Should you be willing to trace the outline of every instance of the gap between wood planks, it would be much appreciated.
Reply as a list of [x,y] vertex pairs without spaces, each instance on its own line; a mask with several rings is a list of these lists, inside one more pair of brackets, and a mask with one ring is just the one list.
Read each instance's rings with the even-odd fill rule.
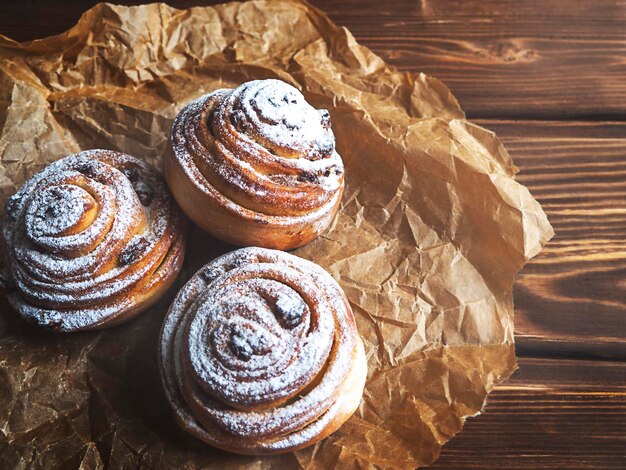
[[519,358],[520,369],[504,384],[495,388],[489,396],[486,410],[479,417],[468,419],[462,432],[444,446],[441,457],[431,468],[482,468],[486,469],[501,468],[532,469],[546,468],[589,469],[626,468],[626,422],[623,417],[626,407],[626,363]]
[[502,140],[520,171],[517,177],[542,204],[556,232],[555,236],[538,256],[529,262],[517,277],[514,291],[517,352],[521,356],[626,360],[626,123],[618,122],[591,123],[587,122],[559,122],[492,120],[475,120],[476,123],[496,132]]
[[314,4],[325,10],[334,21],[349,28],[360,43],[367,46],[401,71],[426,73],[443,81],[459,101],[470,119],[489,118],[556,120],[626,121],[626,3],[610,0],[596,0],[587,2],[530,0],[522,2],[510,0],[448,0],[428,1],[398,0],[391,2],[352,0],[339,2],[332,0],[314,0]]

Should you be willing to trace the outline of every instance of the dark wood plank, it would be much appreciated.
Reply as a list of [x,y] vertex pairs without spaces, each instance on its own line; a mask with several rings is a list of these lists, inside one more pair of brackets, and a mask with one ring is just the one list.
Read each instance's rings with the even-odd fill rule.
[[581,2],[562,0],[547,2],[540,0],[522,1],[480,0],[410,1],[379,2],[375,0],[340,2],[325,0],[314,2],[325,9],[337,23],[346,25],[359,41],[402,70],[427,73],[441,79],[450,87],[469,117],[499,117],[569,119],[573,117],[626,119],[626,63],[623,59],[626,52],[626,2],[607,0]]
[[463,431],[444,447],[440,457],[431,468],[436,469],[500,469],[509,468],[522,469],[555,468],[580,469],[626,469],[626,363],[533,359],[521,359],[520,368],[510,380],[490,394],[486,408],[480,416],[468,420]]
[[[427,73],[441,79],[450,87],[469,117],[502,117],[560,119],[580,118],[626,120],[626,1],[600,0],[581,2],[561,0],[549,2],[541,0],[518,1],[482,0],[465,1],[455,0],[426,1],[402,0],[383,2],[376,0],[314,0],[314,4],[327,12],[334,21],[349,28],[359,41],[402,70]],[[56,0],[30,0],[26,2],[8,2],[1,7],[0,32],[18,40],[28,40],[65,31],[95,1],[71,2]],[[219,3],[215,1],[194,1],[172,0],[169,4],[178,7]],[[135,0],[123,2],[129,4],[142,3]]]
[[542,204],[556,232],[555,236],[539,256],[530,262],[519,275],[515,286],[516,330],[519,355],[579,356],[583,354],[615,359],[626,359],[626,123],[478,121],[482,125],[495,131],[503,140],[520,171],[518,178]]

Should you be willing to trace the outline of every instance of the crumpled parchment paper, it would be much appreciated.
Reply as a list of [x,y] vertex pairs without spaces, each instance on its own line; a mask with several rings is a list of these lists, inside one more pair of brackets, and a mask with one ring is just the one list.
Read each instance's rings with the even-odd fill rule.
[[397,72],[316,9],[298,1],[254,1],[178,11],[161,3],[127,8],[103,3],[88,11],[72,29],[62,35],[21,44],[0,36],[0,203],[34,172],[49,162],[82,149],[102,147],[130,153],[159,166],[173,118],[186,102],[219,87],[233,87],[249,79],[276,77],[299,87],[314,106],[330,109],[338,147],[346,165],[347,185],[340,213],[328,233],[295,253],[323,265],[341,284],[352,304],[367,351],[369,374],[360,410],[336,433],[314,447],[291,454],[261,458],[238,456],[213,449],[176,428],[163,394],[155,362],[160,323],[175,292],[197,268],[231,248],[196,229],[190,233],[187,262],[176,286],[151,310],[130,323],[107,331],[57,336],[23,323],[3,300],[0,304],[0,468],[334,468],[412,468],[433,462],[445,442],[462,429],[465,418],[481,412],[488,392],[515,370],[512,289],[514,275],[554,233],[537,201],[514,178],[516,169],[496,135],[469,122],[444,84],[431,77]]

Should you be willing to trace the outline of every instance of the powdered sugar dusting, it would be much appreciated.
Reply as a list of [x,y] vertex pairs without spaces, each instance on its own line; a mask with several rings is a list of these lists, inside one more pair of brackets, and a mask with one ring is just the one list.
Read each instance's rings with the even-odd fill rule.
[[282,252],[257,248],[245,248],[222,256],[199,271],[180,292],[167,315],[162,332],[162,370],[169,398],[184,426],[214,445],[235,450],[286,449],[295,448],[312,439],[338,412],[337,397],[353,367],[358,339],[353,318],[342,291],[328,273],[312,263]]
[[40,324],[64,331],[94,327],[102,324],[110,317],[118,317],[127,312],[140,310],[142,299],[148,298],[156,280],[164,278],[161,267],[175,268],[165,278],[170,279],[175,276],[182,262],[183,230],[181,218],[162,181],[146,164],[130,156],[108,150],[91,150],[70,156],[53,163],[34,176],[9,199],[3,233],[7,250],[8,273],[18,290],[9,300],[22,315]]
[[251,218],[272,219],[272,223],[301,223],[304,219],[328,221],[328,213],[334,209],[343,189],[343,162],[335,150],[329,112],[325,110],[317,110],[309,105],[297,89],[279,80],[258,80],[248,82],[233,90],[218,90],[187,105],[179,114],[173,124],[171,138],[173,154],[192,182],[214,197],[223,197],[233,210],[240,213],[252,212]]
[[250,134],[255,135],[277,153],[284,149],[290,153],[295,149],[306,154],[306,159],[313,160],[332,154],[335,146],[334,136],[330,127],[330,116],[327,110],[317,110],[308,104],[299,90],[279,80],[257,80],[245,84],[233,92],[233,109],[231,113],[235,126],[246,131],[250,127],[254,129]]
[[32,227],[31,231],[34,239],[44,236],[58,236],[76,226],[87,211],[94,208],[95,202],[88,192],[77,186],[61,185],[47,188],[35,195],[26,215],[28,226]]

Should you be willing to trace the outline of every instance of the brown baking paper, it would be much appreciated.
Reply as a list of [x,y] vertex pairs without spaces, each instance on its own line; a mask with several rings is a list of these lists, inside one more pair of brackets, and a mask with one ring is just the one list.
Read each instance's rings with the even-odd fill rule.
[[325,15],[305,3],[255,1],[184,10],[156,4],[128,8],[103,3],[88,11],[71,30],[58,36],[22,44],[0,37],[0,203],[26,179],[49,162],[82,149],[112,148],[140,157],[159,168],[173,118],[186,102],[219,87],[231,87],[251,79],[277,77],[299,87],[314,106],[330,109],[338,147],[346,166],[347,184],[340,212],[328,233],[294,253],[323,265],[342,285],[352,305],[367,352],[370,372],[360,409],[338,432],[312,448],[286,455],[260,458],[234,455],[211,448],[178,429],[166,403],[158,374],[156,354],[160,323],[175,292],[197,268],[231,248],[196,229],[190,232],[187,262],[176,286],[153,308],[131,323],[102,332],[62,335],[47,333],[21,321],[4,300],[0,305],[0,468],[352,468],[411,468],[428,464],[438,456],[441,446],[461,429],[466,418],[481,412],[488,392],[516,369],[513,339],[512,286],[515,274],[553,234],[545,215],[527,189],[514,181],[516,169],[496,135],[466,121],[456,100],[441,82],[425,75],[400,73],[356,41],[347,29],[333,25]]

